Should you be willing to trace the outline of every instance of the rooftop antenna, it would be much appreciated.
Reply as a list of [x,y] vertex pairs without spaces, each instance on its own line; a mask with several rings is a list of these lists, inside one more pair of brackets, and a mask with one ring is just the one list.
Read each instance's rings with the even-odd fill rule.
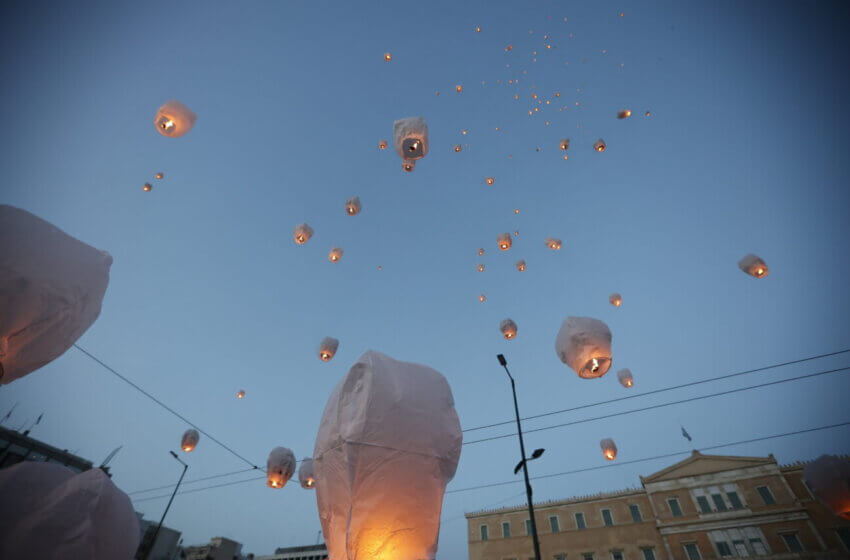
[[0,424],[1,424],[11,417],[11,415],[17,406],[18,406],[19,402],[16,402],[8,412],[4,415],[2,419],[0,419]]
[[98,468],[104,469],[117,453],[119,451],[123,448],[123,444],[111,451]]

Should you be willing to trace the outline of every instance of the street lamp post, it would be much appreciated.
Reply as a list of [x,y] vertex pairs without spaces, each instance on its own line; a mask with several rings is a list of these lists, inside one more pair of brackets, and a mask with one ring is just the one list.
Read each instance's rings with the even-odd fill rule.
[[170,454],[179,462],[183,465],[183,470],[163,514],[151,540],[151,543],[146,555],[146,559],[150,558],[154,548],[158,534],[163,524],[164,520],[182,481],[188,467],[186,463],[181,460],[175,452],[169,451]]
[[524,476],[533,542],[535,560],[541,560],[540,548],[534,512],[532,496],[532,489],[530,484],[527,466],[527,462],[538,458],[543,454],[544,450],[540,449],[535,450],[531,458],[527,458],[525,454],[523,436],[522,432],[514,379],[508,370],[506,358],[501,354],[496,355],[499,362],[504,368],[510,380],[513,396],[520,447],[521,455],[521,460],[514,471],[515,475],[520,468],[522,468]]

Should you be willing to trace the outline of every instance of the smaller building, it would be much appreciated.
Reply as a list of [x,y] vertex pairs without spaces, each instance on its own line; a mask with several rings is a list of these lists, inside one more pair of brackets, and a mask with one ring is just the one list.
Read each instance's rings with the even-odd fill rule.
[[274,555],[257,556],[255,560],[325,560],[329,558],[329,554],[325,544],[312,545],[288,547],[276,548]]
[[242,544],[224,537],[213,537],[209,544],[185,547],[182,553],[183,557],[187,560],[232,560],[241,558],[241,552]]
[[[157,534],[158,522],[143,519],[141,514],[137,512],[141,534],[140,543],[135,556],[135,560],[171,560],[175,558],[180,540],[181,532],[172,529],[163,525]],[[153,542],[155,532],[157,541]]]

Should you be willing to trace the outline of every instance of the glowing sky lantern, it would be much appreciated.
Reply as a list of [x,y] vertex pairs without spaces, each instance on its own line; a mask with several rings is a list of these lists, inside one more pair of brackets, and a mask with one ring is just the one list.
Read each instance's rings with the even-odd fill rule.
[[514,214],[518,214],[520,213],[520,209],[519,208],[515,208],[514,210]]
[[621,110],[617,113],[617,118],[620,119],[625,119],[630,117],[632,113],[631,110],[625,109]]
[[593,146],[594,148],[597,152],[604,152],[607,146],[604,140],[600,139],[595,142]]
[[318,355],[321,361],[328,362],[333,358],[338,349],[339,344],[339,340],[331,337],[324,337],[319,345]]
[[267,486],[272,488],[279,489],[284,487],[294,473],[296,461],[293,453],[289,448],[283,447],[276,447],[270,451],[267,461]]
[[302,223],[297,225],[294,230],[293,238],[296,244],[301,245],[305,244],[312,236],[314,232],[312,228],[306,223]]
[[803,475],[806,483],[816,498],[832,511],[836,515],[850,521],[850,460],[832,455],[823,455],[808,464],[804,467]]
[[388,144],[389,143],[385,140],[380,140],[378,146],[380,150],[384,150],[387,148]]
[[421,117],[409,117],[401,119],[395,121],[393,127],[393,138],[397,153],[403,160],[403,169],[408,172],[413,170],[416,161],[426,156],[429,148],[428,129],[427,122]]
[[612,438],[605,438],[600,441],[600,446],[602,450],[603,455],[606,460],[611,461],[615,460],[617,455],[617,447]]
[[561,361],[569,366],[582,378],[588,379],[602,377],[610,368],[612,361],[611,346],[612,336],[607,324],[597,319],[585,317],[567,317],[563,323],[556,337],[555,346],[556,353]]
[[483,264],[478,264],[477,266],[477,270],[480,272],[484,272],[485,270],[485,265]]
[[516,269],[521,272],[525,271],[527,267],[526,262],[525,260],[520,260],[516,262]]
[[494,185],[495,179],[495,178],[491,176],[485,178],[485,183],[489,186],[490,186]]
[[360,201],[359,197],[354,197],[347,200],[345,204],[345,210],[347,215],[352,216],[356,215],[360,212],[362,207]]
[[748,254],[739,261],[738,264],[739,268],[746,273],[756,278],[763,278],[769,274],[769,269],[765,262],[759,257],[753,254]]
[[618,293],[614,293],[609,296],[609,301],[612,305],[616,307],[620,307],[622,304],[622,296]]
[[314,489],[316,485],[316,479],[315,479],[313,462],[312,458],[304,458],[301,462],[298,473],[299,482],[302,488],[307,489]]
[[568,138],[565,138],[561,140],[559,145],[561,150],[565,151],[569,149],[570,141]]
[[246,393],[244,390],[239,390],[236,395],[237,399],[242,399],[245,397]]
[[194,429],[187,429],[184,433],[181,439],[181,449],[185,452],[192,452],[196,447],[199,441],[200,435],[198,431]]
[[628,368],[618,370],[617,375],[618,380],[623,387],[630,388],[634,385],[634,381],[633,376],[631,372]]
[[335,560],[415,560],[436,558],[442,503],[446,485],[453,478],[460,456],[462,435],[450,387],[440,373],[426,366],[398,361],[378,352],[366,351],[333,390],[324,409],[313,453],[314,469],[317,481],[317,505],[329,556]]
[[562,247],[562,241],[557,238],[547,238],[545,242],[548,248],[555,250],[560,250]]
[[479,256],[483,256],[485,253],[485,249],[483,248],[479,248],[478,250],[478,254]]
[[482,303],[486,301],[486,297],[484,294],[480,294],[478,297],[479,302],[483,302]]
[[510,233],[503,233],[499,234],[497,240],[499,249],[503,251],[510,249],[512,245],[512,239]]
[[337,247],[333,247],[329,252],[328,256],[328,260],[333,263],[338,262],[342,257],[344,252],[342,248]]
[[511,318],[506,318],[500,322],[499,328],[504,338],[510,340],[516,337],[518,328],[515,322]]
[[161,106],[158,110],[155,116],[154,122],[156,130],[164,136],[176,138],[184,135],[194,126],[196,119],[196,115],[187,107],[178,101],[174,100],[170,100]]
[[456,84],[455,89],[457,93],[461,93],[463,90],[463,86],[461,85],[457,85]]
[[384,59],[387,63],[388,62],[392,60],[392,54],[388,52],[384,54]]
[[160,180],[164,178],[164,173],[162,172],[157,172],[154,176],[155,179]]
[[456,144],[454,147],[454,151],[457,153],[462,151],[462,147],[460,144]]
[[480,26],[476,26],[475,29],[476,32],[481,32],[482,28]]
[[152,189],[152,185],[149,183],[147,182],[143,184],[142,190],[145,192],[150,192]]
[[512,51],[513,47],[512,45],[508,45],[505,47],[505,51],[508,52]]
[[96,249],[70,236],[51,224],[21,209],[0,204],[0,384],[7,384],[47,364],[62,355],[98,318],[109,281],[109,274],[112,258],[108,253]]

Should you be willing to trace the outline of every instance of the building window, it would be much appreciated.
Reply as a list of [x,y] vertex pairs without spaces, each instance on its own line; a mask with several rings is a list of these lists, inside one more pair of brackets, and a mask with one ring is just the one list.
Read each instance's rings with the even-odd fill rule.
[[528,535],[532,535],[532,527],[530,518],[525,520],[525,524],[526,534]]
[[502,522],[502,528],[503,538],[511,538],[510,522]]
[[841,527],[836,529],[836,534],[837,532],[839,538],[846,549],[850,552],[850,528],[846,527]]
[[558,533],[560,530],[559,522],[559,518],[556,516],[550,516],[549,518],[550,528],[552,533]]
[[582,555],[582,559],[585,560],[594,560],[594,556],[593,553],[583,553]]
[[796,533],[782,533],[780,535],[785,543],[786,546],[790,552],[802,552],[803,548],[798,538]]
[[744,541],[738,540],[732,542],[733,546],[735,550],[735,554],[740,557],[748,557],[750,556],[749,552],[746,547]]
[[605,526],[613,526],[613,521],[612,514],[610,509],[602,509],[601,512],[603,520]]
[[612,554],[612,560],[624,560],[624,557],[622,551],[612,551],[611,556]]
[[557,554],[553,556],[554,560],[566,560],[567,556],[566,554]]
[[751,547],[756,555],[767,555],[768,553],[766,548],[764,544],[761,539],[757,538],[750,538],[749,541]]
[[481,540],[483,541],[487,541],[489,537],[488,532],[488,526],[486,525],[481,525],[480,528],[480,532]]
[[684,549],[686,553],[686,557],[690,560],[701,560],[701,556],[698,547],[696,543],[688,543],[684,545]]
[[760,486],[756,488],[763,501],[765,505],[771,505],[775,504],[775,500],[768,486]]
[[728,543],[726,542],[714,542],[717,549],[718,553],[720,557],[731,557],[732,553]]
[[728,509],[723,499],[722,495],[718,494],[712,494],[712,499],[717,510],[718,511],[725,511]]
[[697,496],[697,502],[700,509],[701,513],[711,513],[711,508],[707,499],[705,496]]
[[742,509],[744,506],[740,499],[738,494],[734,491],[730,491],[732,492],[727,492],[727,496],[734,509]]
[[671,498],[667,500],[671,512],[674,517],[682,517],[683,515],[679,502],[677,498]]
[[643,560],[656,560],[656,559],[653,548],[643,548],[645,549],[641,549],[643,556]]
[[640,511],[639,506],[635,504],[630,504],[629,508],[633,521],[637,523],[642,522],[642,519]]
[[583,513],[578,512],[580,513],[575,513],[576,525],[579,530],[585,529],[586,527],[585,519]]

